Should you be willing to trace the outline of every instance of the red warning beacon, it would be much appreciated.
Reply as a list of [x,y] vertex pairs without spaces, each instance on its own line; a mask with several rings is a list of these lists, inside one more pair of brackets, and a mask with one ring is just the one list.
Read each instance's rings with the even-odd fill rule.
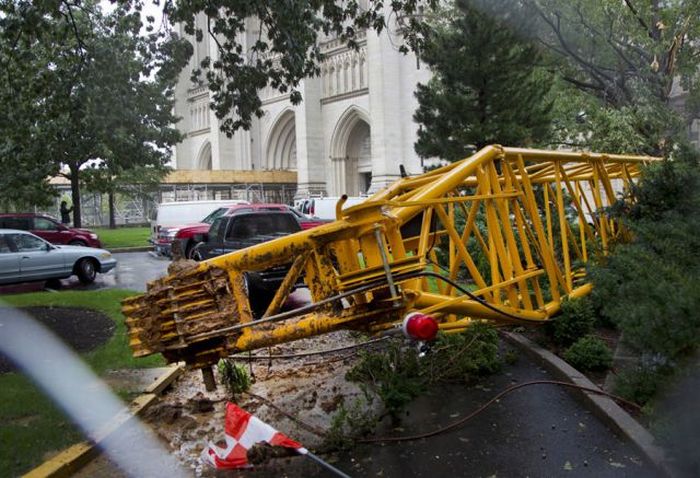
[[438,323],[433,317],[419,312],[411,312],[405,316],[402,326],[403,333],[409,338],[420,341],[430,341],[435,339],[438,331]]

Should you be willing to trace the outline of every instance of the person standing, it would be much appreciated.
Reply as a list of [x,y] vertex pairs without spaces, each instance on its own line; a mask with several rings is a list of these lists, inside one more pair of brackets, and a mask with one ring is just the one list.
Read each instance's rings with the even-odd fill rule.
[[70,217],[70,213],[73,209],[73,207],[68,207],[66,201],[62,201],[60,205],[61,223],[65,225],[69,225],[71,221]]

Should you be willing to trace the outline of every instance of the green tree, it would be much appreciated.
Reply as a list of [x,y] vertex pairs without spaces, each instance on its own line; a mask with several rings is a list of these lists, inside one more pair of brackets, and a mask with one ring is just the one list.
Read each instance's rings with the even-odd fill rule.
[[[665,154],[673,150],[674,139],[682,136],[683,130],[690,120],[698,116],[700,104],[700,24],[696,20],[700,12],[700,3],[696,0],[644,1],[634,0],[612,1],[586,0],[506,0],[507,8],[502,9],[499,16],[517,28],[521,18],[536,19],[523,30],[550,52],[553,60],[550,65],[563,81],[582,93],[584,117],[579,117],[579,124],[572,123],[569,139],[586,140],[593,136],[590,146],[596,147],[606,143],[613,147],[617,143],[605,140],[605,131],[610,130],[627,144],[630,136],[634,147],[638,137],[647,143],[642,152],[650,154]],[[679,104],[672,99],[678,94],[678,87],[683,87],[685,100]]]
[[553,90],[554,104],[552,113],[554,134],[553,144],[571,148],[622,154],[659,154],[658,146],[671,129],[677,132],[682,131],[681,118],[673,111],[667,107],[661,106],[653,99],[646,97],[640,97],[638,103],[617,107],[607,104],[599,98],[577,89],[558,76]]
[[[97,2],[68,3],[64,2],[52,3],[53,9],[42,3],[36,5],[26,2],[7,2],[2,4],[2,34],[0,58],[8,73],[0,78],[0,96],[15,97],[15,121],[0,123],[1,162],[12,175],[28,166],[38,172],[32,183],[41,184],[48,175],[63,175],[71,181],[75,226],[81,226],[80,177],[83,169],[93,162],[103,162],[113,170],[124,170],[134,166],[152,166],[158,170],[170,159],[169,148],[181,138],[174,126],[176,119],[172,114],[173,92],[178,73],[184,65],[191,50],[188,43],[160,32],[140,35],[142,25],[139,13],[118,5],[110,14],[104,14]],[[0,194],[13,195],[15,190],[5,190]]]
[[[5,210],[19,210],[35,205],[44,206],[50,204],[55,191],[48,185],[48,177],[57,171],[44,158],[35,140],[37,136],[37,125],[41,106],[36,99],[39,95],[43,76],[36,77],[35,60],[35,52],[21,44],[19,35],[10,18],[0,13],[0,102],[2,109],[0,116],[0,192],[0,206]],[[26,78],[36,78],[34,82],[27,82]]]
[[696,95],[698,74],[697,67],[699,60],[695,57],[700,26],[695,20],[700,12],[700,3],[693,0],[649,1],[625,0],[621,2],[588,0],[511,0],[511,4],[522,4],[540,18],[539,39],[553,52],[566,59],[568,70],[561,70],[566,80],[579,88],[595,95],[609,104],[619,107],[637,102],[639,93],[649,94],[667,104],[671,94],[674,80],[679,78],[685,87]]
[[418,154],[424,157],[439,157],[452,161],[464,158],[472,150],[494,143],[509,145],[531,145],[545,142],[550,136],[550,119],[551,101],[547,99],[552,82],[551,76],[537,66],[541,56],[535,45],[523,40],[503,22],[480,10],[469,0],[458,0],[450,23],[438,25],[427,35],[421,58],[432,70],[435,76],[426,84],[419,85],[415,94],[420,104],[413,118],[421,125],[415,147]]
[[160,164],[152,164],[147,166],[137,165],[128,165],[124,167],[114,162],[105,162],[82,171],[81,179],[88,191],[107,194],[108,198],[108,206],[109,228],[116,229],[116,199],[118,194],[135,199],[147,199],[151,197],[151,193],[157,191],[163,178],[172,169],[167,166]]

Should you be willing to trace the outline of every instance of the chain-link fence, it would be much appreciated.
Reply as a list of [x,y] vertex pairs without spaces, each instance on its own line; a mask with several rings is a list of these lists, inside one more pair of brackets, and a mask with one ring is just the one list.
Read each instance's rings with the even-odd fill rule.
[[[258,183],[254,184],[164,184],[156,191],[143,190],[139,185],[131,186],[127,192],[115,194],[115,221],[117,225],[134,225],[147,224],[159,203],[178,201],[213,200],[225,200],[229,199],[246,200],[252,203],[277,203],[292,204],[296,189],[296,184],[271,184]],[[81,191],[81,217],[83,226],[90,227],[109,226],[109,204],[108,195]],[[46,208],[35,208],[35,212],[40,212],[60,219],[60,202],[64,200],[72,204],[70,187],[57,186],[58,194],[51,206]]]

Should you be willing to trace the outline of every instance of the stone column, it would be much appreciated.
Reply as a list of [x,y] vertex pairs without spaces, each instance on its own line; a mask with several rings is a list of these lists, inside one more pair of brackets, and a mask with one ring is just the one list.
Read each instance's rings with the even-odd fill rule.
[[321,111],[321,78],[306,78],[300,86],[304,101],[295,107],[295,126],[297,161],[297,178],[298,184],[295,198],[304,197],[313,194],[327,194],[326,173],[326,162],[323,152],[323,133]]
[[380,35],[371,30],[367,34],[367,53],[371,126],[372,182],[370,188],[371,193],[376,191],[395,181],[399,176],[399,165],[402,161],[402,139],[401,122],[405,120],[401,115],[401,96],[400,59],[401,55],[390,42],[386,28]]
[[339,196],[345,192],[346,172],[346,163],[345,158],[339,157],[331,157],[332,176],[333,180],[332,184],[328,185],[327,191],[329,196]]

